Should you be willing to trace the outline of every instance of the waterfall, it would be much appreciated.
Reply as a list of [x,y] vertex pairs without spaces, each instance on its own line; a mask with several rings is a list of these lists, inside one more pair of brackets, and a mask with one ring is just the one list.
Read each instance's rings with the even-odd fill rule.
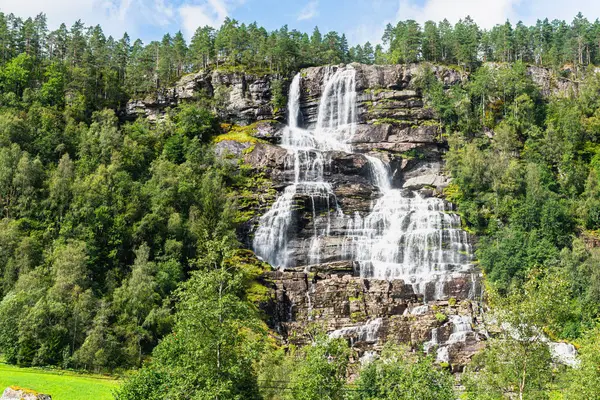
[[353,258],[361,264],[361,276],[366,278],[387,279],[402,279],[407,283],[415,285],[416,292],[424,293],[427,284],[433,282],[436,288],[434,298],[443,298],[444,282],[450,280],[454,274],[472,271],[471,259],[472,252],[467,233],[461,229],[460,217],[455,214],[449,213],[445,201],[431,197],[426,198],[417,192],[392,189],[386,181],[381,187],[382,196],[375,204],[371,213],[364,218],[354,218],[348,240],[354,242],[354,251]]
[[417,192],[392,188],[390,172],[385,164],[378,158],[368,156],[374,183],[383,194],[375,204],[371,213],[364,218],[357,214],[352,219],[347,235],[344,249],[345,257],[359,262],[362,277],[380,279],[401,279],[415,287],[415,292],[425,294],[427,283],[433,283],[435,288],[433,296],[436,300],[444,297],[444,283],[457,274],[472,271],[472,249],[466,232],[462,230],[459,215],[448,213],[447,204],[442,199],[431,197],[425,198]]
[[371,320],[363,324],[339,329],[329,333],[329,337],[334,338],[341,338],[343,337],[350,338],[352,345],[359,342],[374,343],[378,342],[379,338],[379,330],[381,329],[383,321],[380,317],[376,319]]
[[[311,131],[300,128],[300,117],[301,75],[297,74],[292,81],[288,102],[288,125],[282,137],[282,145],[291,157],[294,180],[277,199],[271,209],[260,219],[258,228],[254,238],[253,245],[256,254],[274,266],[282,268],[294,266],[289,247],[290,236],[293,226],[298,197],[302,197],[313,209],[313,233],[306,246],[309,260],[316,264],[320,259],[320,240],[322,236],[328,236],[330,229],[330,209],[334,208],[341,213],[331,185],[324,181],[323,175],[326,164],[324,152],[335,150],[350,152],[350,148],[347,142],[353,136],[356,113],[355,70],[350,67],[338,69],[334,72],[328,70],[321,100],[316,128]],[[317,224],[317,207],[326,207],[328,226],[323,230],[319,230]]]
[[[379,279],[401,279],[413,286],[416,293],[432,293],[427,296],[437,299],[443,298],[446,282],[457,276],[472,271],[472,251],[467,233],[461,229],[460,217],[452,212],[444,200],[433,197],[427,197],[416,191],[393,188],[390,167],[374,154],[365,156],[370,166],[372,182],[379,190],[381,195],[374,203],[368,215],[345,216],[339,206],[331,185],[324,178],[324,172],[327,168],[327,151],[353,152],[350,142],[355,132],[357,115],[356,71],[352,66],[339,68],[329,68],[325,74],[316,125],[312,130],[302,129],[300,105],[302,78],[299,73],[291,83],[288,105],[289,121],[282,138],[282,146],[287,149],[290,161],[289,169],[294,178],[277,199],[270,210],[260,219],[253,243],[256,254],[276,267],[285,268],[295,266],[293,251],[302,251],[310,264],[320,264],[323,239],[331,235],[331,213],[342,217],[347,231],[341,241],[339,259],[358,261],[361,277]],[[289,245],[297,223],[297,210],[302,208],[302,200],[306,210],[312,209],[312,229],[310,237],[302,239],[301,248],[291,249]]]
[[469,338],[473,338],[475,334],[472,328],[472,321],[469,316],[457,315],[449,315],[449,321],[443,326],[452,325],[452,331],[449,337],[446,341],[440,342],[439,335],[439,328],[434,328],[431,332],[431,339],[423,344],[423,350],[427,353],[435,349],[436,351],[436,361],[442,363],[450,363],[450,349],[453,345],[467,342]]

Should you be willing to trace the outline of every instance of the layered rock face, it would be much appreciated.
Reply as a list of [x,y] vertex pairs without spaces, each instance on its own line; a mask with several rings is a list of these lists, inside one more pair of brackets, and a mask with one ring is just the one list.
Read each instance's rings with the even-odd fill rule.
[[157,120],[163,117],[167,108],[177,106],[180,102],[192,100],[201,96],[214,98],[217,103],[217,109],[222,119],[239,124],[248,124],[256,121],[273,119],[278,116],[275,109],[271,104],[271,84],[273,77],[269,75],[257,75],[240,72],[226,72],[217,70],[212,72],[204,71],[184,76],[175,86],[148,96],[143,99],[133,100],[128,103],[125,110],[125,118],[132,119],[143,116],[151,120]]
[[[277,269],[264,277],[275,293],[275,301],[267,307],[271,324],[288,342],[305,343],[308,328],[316,324],[333,336],[346,337],[361,355],[376,351],[386,342],[406,343],[437,352],[438,360],[460,368],[480,346],[482,334],[475,329],[481,320],[477,301],[481,295],[480,274],[472,264],[471,237],[460,229],[460,219],[440,196],[448,181],[443,172],[442,156],[446,147],[434,115],[425,105],[414,81],[420,70],[416,66],[350,66],[310,68],[302,71],[290,86],[289,126],[269,138],[272,144],[259,144],[239,153],[246,163],[271,178],[279,192],[274,203],[265,204],[246,227],[246,244]],[[434,73],[447,87],[462,82],[463,76],[451,69],[435,68]]]
[[[426,107],[416,81],[421,71],[418,65],[370,66],[354,64],[349,66],[318,67],[302,70],[291,83],[288,110],[277,110],[271,105],[273,76],[221,71],[202,72],[184,77],[175,87],[144,99],[129,102],[125,115],[131,119],[141,115],[153,120],[162,119],[167,108],[200,96],[212,97],[223,120],[240,125],[252,125],[252,135],[261,141],[257,144],[227,140],[217,143],[216,154],[234,163],[243,162],[260,177],[243,211],[252,216],[239,232],[241,241],[274,267],[262,280],[273,291],[272,302],[263,305],[272,328],[280,333],[282,341],[300,344],[308,343],[308,332],[316,325],[333,337],[345,337],[360,356],[369,357],[387,342],[402,343],[434,353],[439,361],[459,371],[480,348],[487,335],[482,322],[480,273],[472,263],[471,237],[461,229],[460,217],[453,213],[453,206],[443,200],[442,190],[450,183],[444,172],[443,156],[447,146],[433,112]],[[577,89],[574,83],[564,79],[554,79],[547,69],[528,66],[528,73],[546,95],[565,95]],[[446,88],[466,82],[467,77],[454,69],[429,66]]]

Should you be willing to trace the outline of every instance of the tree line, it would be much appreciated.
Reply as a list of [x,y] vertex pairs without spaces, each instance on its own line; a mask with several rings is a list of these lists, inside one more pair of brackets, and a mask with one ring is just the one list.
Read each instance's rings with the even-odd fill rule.
[[519,61],[530,64],[560,69],[567,64],[577,68],[600,63],[600,20],[590,21],[580,13],[569,23],[562,20],[538,20],[535,25],[527,26],[522,22],[513,25],[509,20],[490,29],[481,29],[472,18],[468,17],[460,20],[454,25],[446,20],[440,22],[428,21],[422,26],[413,20],[401,21],[395,25],[387,24],[382,41],[388,46],[388,51],[375,62],[404,63],[423,61],[450,64],[471,65],[481,62],[502,62],[507,63]]
[[[0,13],[0,63],[3,91],[20,96],[34,88],[45,85],[43,93],[46,103],[64,101],[86,110],[121,107],[128,99],[171,85],[184,74],[206,68],[241,68],[248,71],[288,74],[307,66],[355,62],[370,64],[412,63],[422,61],[469,66],[482,62],[522,62],[559,69],[568,64],[577,69],[587,65],[600,63],[600,21],[589,22],[580,12],[572,22],[543,19],[531,27],[519,22],[515,25],[508,21],[489,29],[481,29],[470,16],[460,20],[454,25],[446,20],[440,22],[428,21],[421,25],[414,20],[400,21],[396,25],[388,24],[382,39],[383,45],[367,43],[350,46],[345,35],[333,31],[322,34],[317,27],[309,34],[283,27],[270,32],[254,23],[246,24],[229,18],[217,29],[207,26],[199,27],[188,44],[181,32],[164,35],[162,39],[145,44],[140,40],[132,40],[126,33],[120,38],[107,37],[100,26],[86,26],[79,20],[69,28],[64,24],[54,31],[49,31],[44,13],[24,20],[11,14]],[[56,94],[64,90],[70,94],[64,99],[57,98]]]

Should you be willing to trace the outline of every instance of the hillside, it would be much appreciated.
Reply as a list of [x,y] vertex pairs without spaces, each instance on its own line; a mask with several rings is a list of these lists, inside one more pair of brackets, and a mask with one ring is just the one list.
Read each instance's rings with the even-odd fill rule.
[[383,47],[366,44],[349,48],[344,34],[308,35],[285,28],[272,32],[229,20],[217,31],[201,27],[188,47],[180,33],[149,44],[105,37],[100,27],[73,26],[48,33],[43,17],[26,20],[0,14],[0,37],[7,39],[0,61],[0,355],[10,364],[106,372],[132,371],[117,399],[207,398],[216,399],[338,399],[411,398],[456,399],[456,383],[465,398],[594,398],[600,389],[598,359],[600,188],[599,143],[600,75],[596,67],[598,26],[579,15],[573,23],[543,21],[532,27],[505,25],[482,31],[469,17],[454,25],[405,21],[387,27]]

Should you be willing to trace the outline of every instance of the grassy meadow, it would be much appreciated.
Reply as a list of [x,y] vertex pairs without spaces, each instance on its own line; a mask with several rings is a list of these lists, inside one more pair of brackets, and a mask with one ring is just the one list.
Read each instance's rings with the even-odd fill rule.
[[96,375],[86,375],[65,371],[60,371],[46,370],[35,368],[21,368],[2,363],[0,363],[0,394],[7,386],[16,386],[34,390],[41,393],[50,394],[53,400],[108,400],[113,399],[112,391],[119,386],[119,381],[113,378]]

